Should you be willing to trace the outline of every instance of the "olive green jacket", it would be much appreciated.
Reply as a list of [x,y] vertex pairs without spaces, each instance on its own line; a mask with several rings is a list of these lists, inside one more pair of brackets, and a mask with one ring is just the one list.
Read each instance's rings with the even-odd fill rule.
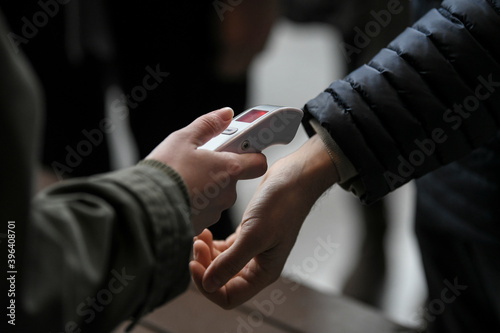
[[13,44],[0,13],[0,226],[0,243],[3,273],[7,274],[7,285],[1,290],[6,301],[1,304],[7,315],[2,315],[2,332],[108,332],[126,319],[136,319],[184,291],[189,282],[188,264],[191,252],[193,232],[190,220],[190,205],[188,193],[182,180],[174,170],[158,162],[147,162],[128,169],[84,179],[66,181],[33,196],[34,175],[37,167],[43,100],[38,83],[26,61]]

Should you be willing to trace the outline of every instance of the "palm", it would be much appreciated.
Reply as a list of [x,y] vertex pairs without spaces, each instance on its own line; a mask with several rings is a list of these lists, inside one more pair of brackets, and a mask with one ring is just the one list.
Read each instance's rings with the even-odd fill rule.
[[[293,246],[301,224],[309,209],[304,206],[304,213],[300,214],[296,209],[282,209],[282,205],[274,201],[278,205],[270,205],[264,193],[274,192],[272,196],[277,199],[290,203],[290,198],[283,193],[289,194],[292,192],[284,191],[278,195],[275,190],[282,188],[274,182],[270,188],[264,181],[245,213],[243,222],[233,234],[223,241],[213,241],[211,232],[206,230],[196,238],[194,245],[195,260],[191,264],[193,279],[199,290],[209,299],[224,308],[231,308],[249,299],[262,289],[278,278],[286,260]],[[232,277],[219,289],[214,291],[207,287],[207,278],[213,271],[229,271],[227,275]]]

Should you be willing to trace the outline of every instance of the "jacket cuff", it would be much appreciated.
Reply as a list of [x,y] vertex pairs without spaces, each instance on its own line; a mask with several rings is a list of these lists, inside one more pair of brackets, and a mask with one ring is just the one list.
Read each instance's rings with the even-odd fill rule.
[[354,167],[350,161],[345,155],[341,149],[329,134],[327,130],[321,126],[317,120],[313,118],[309,121],[312,127],[316,133],[322,140],[328,152],[333,163],[337,170],[339,177],[339,184],[341,184],[357,175],[357,172]]
[[147,165],[162,171],[175,182],[180,188],[183,193],[183,196],[186,202],[189,207],[191,206],[191,201],[188,188],[186,184],[178,172],[166,164],[160,161],[153,159],[144,159],[139,162],[138,165]]

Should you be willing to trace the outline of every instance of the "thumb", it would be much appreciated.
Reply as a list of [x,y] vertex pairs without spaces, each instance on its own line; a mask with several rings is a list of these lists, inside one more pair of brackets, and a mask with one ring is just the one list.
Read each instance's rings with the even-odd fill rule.
[[197,147],[201,146],[211,139],[219,134],[227,128],[231,122],[234,115],[234,113],[232,109],[228,107],[223,108],[201,116],[194,120],[186,129],[190,134],[192,143],[194,143]]
[[250,241],[244,237],[242,238],[238,238],[227,250],[218,255],[206,270],[202,283],[203,287],[207,293],[212,293],[216,291],[226,284],[229,280],[235,276],[258,254],[264,250],[261,249],[262,243]]

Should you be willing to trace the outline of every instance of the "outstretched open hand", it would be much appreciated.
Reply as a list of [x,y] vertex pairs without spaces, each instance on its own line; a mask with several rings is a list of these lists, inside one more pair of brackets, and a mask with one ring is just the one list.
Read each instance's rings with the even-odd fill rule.
[[317,199],[323,192],[336,182],[337,176],[328,154],[319,138],[313,137],[298,151],[275,163],[264,177],[245,212],[241,223],[236,232],[223,241],[214,241],[210,232],[206,230],[194,240],[194,260],[190,263],[193,279],[199,290],[209,299],[223,308],[232,308],[248,300],[277,279],[280,275],[287,258],[294,244],[303,222]]

